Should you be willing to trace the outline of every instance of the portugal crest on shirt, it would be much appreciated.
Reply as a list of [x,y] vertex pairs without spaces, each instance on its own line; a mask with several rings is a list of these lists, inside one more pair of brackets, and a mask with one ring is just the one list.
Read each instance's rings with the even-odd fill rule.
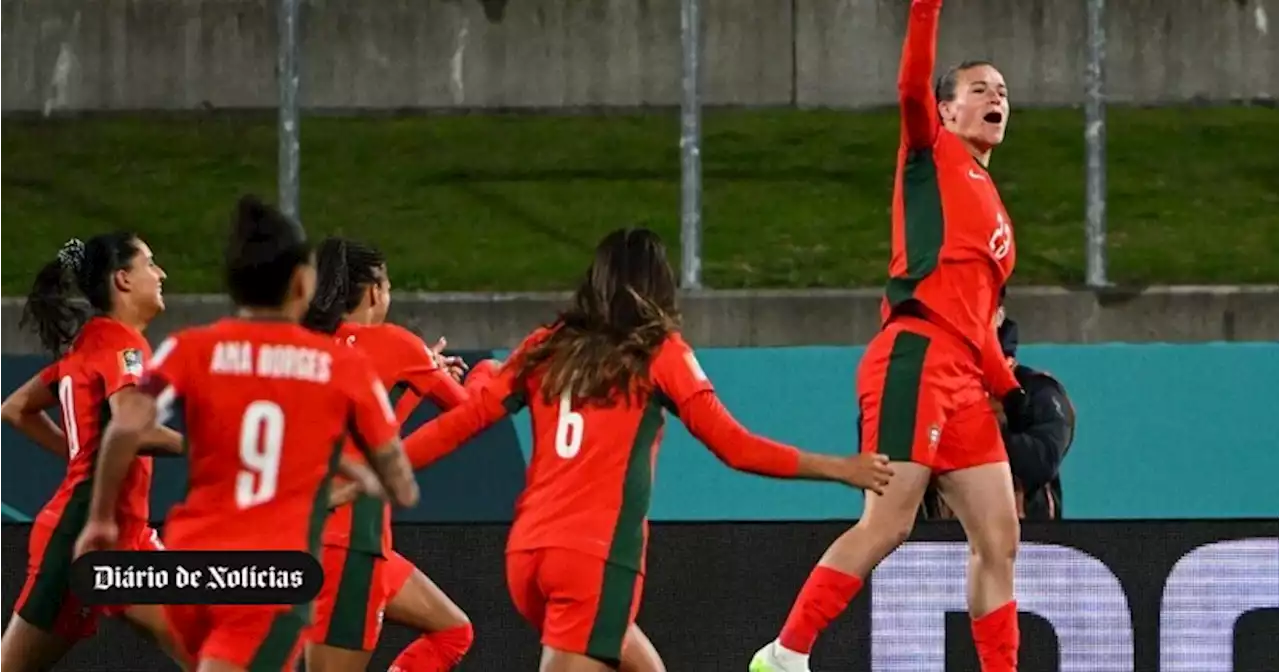
[[137,349],[125,349],[120,352],[119,356],[122,372],[127,375],[136,376],[141,376],[144,370],[143,359],[141,351]]

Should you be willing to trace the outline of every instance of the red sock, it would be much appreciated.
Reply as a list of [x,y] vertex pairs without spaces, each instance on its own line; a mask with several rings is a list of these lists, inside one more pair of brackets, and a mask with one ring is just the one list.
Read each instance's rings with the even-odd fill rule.
[[388,672],[447,672],[455,667],[469,650],[474,636],[472,627],[469,623],[460,626],[426,634],[416,640],[403,650],[388,669]]
[[975,645],[978,655],[982,672],[1016,672],[1019,641],[1018,615],[1016,602],[1012,601],[983,616],[972,620],[971,625]]
[[841,614],[863,585],[862,579],[819,564],[814,568],[803,586],[779,636],[779,641],[785,648],[803,654],[809,653],[819,633],[827,627],[831,621]]

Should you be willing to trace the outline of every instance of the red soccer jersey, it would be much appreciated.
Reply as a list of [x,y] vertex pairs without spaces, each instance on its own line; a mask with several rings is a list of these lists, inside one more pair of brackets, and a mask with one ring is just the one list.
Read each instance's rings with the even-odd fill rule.
[[[398,425],[403,425],[423,398],[429,399],[445,411],[467,400],[467,393],[448,372],[439,368],[424,342],[408,330],[393,324],[365,325],[343,322],[335,336],[338,342],[358,349],[368,357],[382,383],[389,391]],[[324,544],[344,547],[373,554],[385,553],[392,548],[390,506],[378,499],[362,495],[350,504],[335,509],[326,521],[323,539]],[[359,450],[349,441],[345,449],[350,454],[359,455]]]
[[883,315],[887,321],[901,305],[913,300],[923,307],[927,317],[970,343],[983,361],[990,385],[1000,394],[1017,385],[1011,372],[1001,362],[994,321],[1002,289],[1013,271],[1016,255],[1012,225],[990,174],[967,150],[961,139],[941,126],[931,82],[936,59],[936,37],[941,0],[913,0],[911,7],[899,81],[903,134],[894,189],[892,251]]
[[163,416],[176,403],[186,419],[189,467],[187,496],[171,510],[164,529],[166,545],[172,549],[279,550],[317,551],[328,502],[328,485],[348,433],[373,448],[395,439],[398,429],[385,390],[368,361],[356,351],[292,323],[226,319],[209,326],[181,331],[161,345],[141,389],[156,395]]
[[[92,489],[92,481],[103,431],[111,416],[109,398],[123,388],[137,384],[151,355],[151,348],[140,332],[118,321],[104,317],[94,317],[83,326],[69,351],[63,357],[40,372],[40,381],[51,388],[58,399],[62,414],[62,425],[67,439],[69,461],[66,475],[52,499],[44,506],[36,521],[42,524],[61,525],[78,531],[86,520]],[[145,527],[149,518],[149,494],[153,466],[151,457],[139,457],[131,464],[122,487],[116,511],[117,521],[122,531],[121,538],[130,538],[131,531]]]
[[[508,543],[509,552],[551,547],[573,549],[643,573],[648,529],[647,521],[654,464],[665,421],[664,409],[675,412],[692,432],[725,462],[738,469],[774,476],[794,476],[799,463],[796,449],[749,434],[719,404],[691,349],[678,334],[670,334],[650,363],[648,380],[628,401],[619,397],[608,405],[582,405],[565,396],[548,405],[540,393],[541,376],[536,373],[519,389],[514,366],[505,366],[489,381],[472,392],[472,400],[429,424],[406,441],[406,452],[416,468],[430,462],[504,415],[527,405],[530,409],[533,429],[533,452]],[[541,329],[529,337],[508,362],[520,362],[520,352],[551,332]]]

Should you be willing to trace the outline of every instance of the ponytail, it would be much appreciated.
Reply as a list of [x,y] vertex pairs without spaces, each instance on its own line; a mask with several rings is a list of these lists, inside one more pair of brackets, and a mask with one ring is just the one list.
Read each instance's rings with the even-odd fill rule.
[[324,240],[317,249],[317,283],[314,296],[302,322],[305,327],[322,333],[335,334],[346,310],[347,297],[349,293],[347,259],[347,241],[340,238],[332,237]]
[[88,312],[81,306],[72,302],[72,293],[76,288],[78,275],[84,263],[86,245],[81,241],[73,238],[63,245],[54,259],[43,266],[37,275],[27,297],[19,327],[31,327],[37,335],[43,348],[55,357],[60,356],[75,337]]
[[311,304],[303,320],[303,325],[313,330],[329,334],[335,334],[345,315],[358,307],[367,288],[384,280],[386,260],[381,251],[371,246],[340,237],[329,237],[321,243],[317,252],[317,287]]

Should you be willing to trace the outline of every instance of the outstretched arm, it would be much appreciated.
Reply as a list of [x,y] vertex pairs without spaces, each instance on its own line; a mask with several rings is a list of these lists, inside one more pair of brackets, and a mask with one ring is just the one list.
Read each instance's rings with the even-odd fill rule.
[[725,408],[711,389],[705,389],[688,398],[678,406],[677,413],[692,435],[704,444],[724,463],[735,470],[778,478],[836,481],[880,493],[893,472],[883,456],[868,454],[841,457],[807,452],[754,434],[745,429]]
[[937,136],[939,125],[936,101],[933,90],[933,77],[936,61],[937,32],[942,0],[912,0],[908,22],[899,75],[899,92],[904,144],[909,150],[932,147]]
[[793,447],[753,434],[744,428],[726,409],[712,390],[706,389],[685,400],[676,410],[680,418],[693,436],[705,445],[726,465],[736,470],[768,476],[783,478],[801,477],[801,451]]
[[404,449],[414,470],[427,467],[454,451],[469,439],[493,424],[516,408],[516,400],[508,395],[504,396],[494,388],[487,387],[476,390],[465,403],[457,406],[421,427],[404,440]]

